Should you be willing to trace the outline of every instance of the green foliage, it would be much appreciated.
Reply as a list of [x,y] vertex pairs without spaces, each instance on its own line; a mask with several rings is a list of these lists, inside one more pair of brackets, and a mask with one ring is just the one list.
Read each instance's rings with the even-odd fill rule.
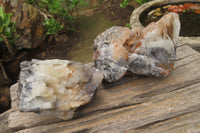
[[[38,9],[46,14],[47,14],[48,18],[45,16],[45,20],[44,24],[46,27],[48,31],[47,34],[55,34],[63,28],[63,27],[61,24],[60,26],[61,22],[67,30],[74,30],[73,24],[74,16],[74,12],[75,10],[78,16],[78,5],[81,4],[81,6],[82,6],[87,3],[85,0],[26,0],[28,3],[33,5]],[[55,25],[56,27],[56,28],[54,27]]]
[[150,0],[136,0],[137,3],[141,5],[147,2],[152,1]]
[[126,8],[128,6],[129,2],[129,0],[123,0],[122,4],[121,2],[120,5],[121,8]]
[[48,19],[50,18],[46,18],[44,21],[43,25],[45,25],[47,27],[48,31],[47,30],[47,35],[51,35],[56,33],[62,29],[63,27],[63,25],[61,25],[53,18]]
[[4,36],[7,38],[10,43],[14,42],[16,38],[18,38],[18,36],[16,37],[14,36],[14,32],[16,32],[15,26],[16,24],[11,21],[12,14],[10,13],[8,13],[6,14],[3,8],[4,7],[0,7],[0,42],[4,42],[5,41],[4,38],[5,40]]
[[125,27],[129,27],[127,28],[132,29],[130,23],[126,23]]
[[13,42],[20,36],[15,36],[14,34],[16,31],[15,26],[16,24],[11,21],[12,14],[10,13],[5,13],[4,8],[2,7],[0,7],[0,58],[3,58],[3,60],[7,60],[10,57],[14,57],[15,52],[14,51],[12,43],[13,45]]

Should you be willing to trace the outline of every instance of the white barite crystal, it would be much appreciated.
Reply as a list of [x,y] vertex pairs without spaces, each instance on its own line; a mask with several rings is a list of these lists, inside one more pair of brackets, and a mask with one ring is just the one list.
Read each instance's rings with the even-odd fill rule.
[[96,68],[103,72],[104,76],[104,79],[110,82],[116,81],[123,77],[127,70],[128,70],[135,74],[150,75],[157,77],[164,77],[168,75],[172,71],[173,67],[176,57],[176,46],[179,34],[180,29],[180,25],[179,16],[174,13],[169,13],[161,18],[157,23],[153,22],[143,29],[135,29],[129,30],[128,28],[115,26],[98,35],[94,42],[94,51],[95,49],[94,58]]
[[96,89],[103,79],[103,75],[100,71],[96,69],[80,63],[64,60],[59,60],[56,59],[52,60],[39,60],[25,61],[21,63],[21,70],[19,80],[20,89],[19,94],[19,109],[23,111],[34,111],[46,115],[52,115],[62,119],[68,119],[72,118],[75,110],[79,107],[88,103],[91,99]]

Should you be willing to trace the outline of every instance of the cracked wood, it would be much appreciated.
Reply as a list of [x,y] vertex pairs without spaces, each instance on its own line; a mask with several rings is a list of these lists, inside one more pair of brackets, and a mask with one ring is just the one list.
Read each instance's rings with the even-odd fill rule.
[[[63,121],[53,118],[41,116],[37,114],[28,112],[24,113],[18,111],[17,104],[16,89],[16,85],[15,85],[12,93],[15,97],[12,104],[13,109],[5,114],[0,116],[0,118],[9,119],[9,123],[6,124],[4,119],[4,127],[9,126],[9,128],[3,131],[10,131],[20,133],[40,133],[47,132],[52,133],[81,132],[125,132],[167,132],[196,131],[196,132],[200,131],[200,117],[199,113],[200,109],[200,60],[199,61],[200,55],[198,52],[187,46],[180,46],[177,50],[177,59],[174,70],[171,75],[165,78],[157,78],[141,76],[136,76],[131,78],[128,76],[117,83],[103,83],[97,92],[91,103],[78,110],[76,116],[71,120],[67,121]],[[2,125],[1,121],[0,125]]]

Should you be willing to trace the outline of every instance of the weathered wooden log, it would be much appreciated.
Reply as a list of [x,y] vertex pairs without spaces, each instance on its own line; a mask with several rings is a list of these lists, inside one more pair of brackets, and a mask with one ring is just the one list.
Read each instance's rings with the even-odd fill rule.
[[81,132],[142,132],[199,132],[200,118],[200,59],[199,61],[200,55],[198,52],[187,46],[180,46],[177,50],[177,60],[173,72],[167,78],[155,78],[142,76],[126,77],[120,81],[115,83],[103,83],[97,92],[91,103],[80,109],[72,120],[62,121],[58,119],[42,116],[35,113],[21,112],[18,110],[17,93],[18,88],[16,84],[11,87],[12,101],[12,110],[5,113],[0,116],[0,126],[3,127],[0,132],[10,131],[20,133],[42,133],[47,132],[51,133]]

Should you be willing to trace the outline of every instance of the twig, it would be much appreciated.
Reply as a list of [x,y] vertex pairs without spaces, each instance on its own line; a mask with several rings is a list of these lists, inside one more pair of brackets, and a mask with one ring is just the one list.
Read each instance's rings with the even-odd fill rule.
[[14,57],[14,53],[12,47],[11,47],[9,42],[8,41],[7,37],[5,35],[1,35],[3,38],[5,42],[6,46],[8,50],[12,57],[13,55]]
[[39,9],[39,7],[33,6],[40,14],[44,16],[44,18],[48,18],[49,17],[53,18],[53,16],[44,12],[46,11],[42,9]]
[[36,8],[41,15],[43,15],[46,20],[48,17],[44,12],[37,8]]
[[0,66],[3,74],[4,79],[7,80],[8,80],[8,77],[4,68],[2,62],[0,62]]

